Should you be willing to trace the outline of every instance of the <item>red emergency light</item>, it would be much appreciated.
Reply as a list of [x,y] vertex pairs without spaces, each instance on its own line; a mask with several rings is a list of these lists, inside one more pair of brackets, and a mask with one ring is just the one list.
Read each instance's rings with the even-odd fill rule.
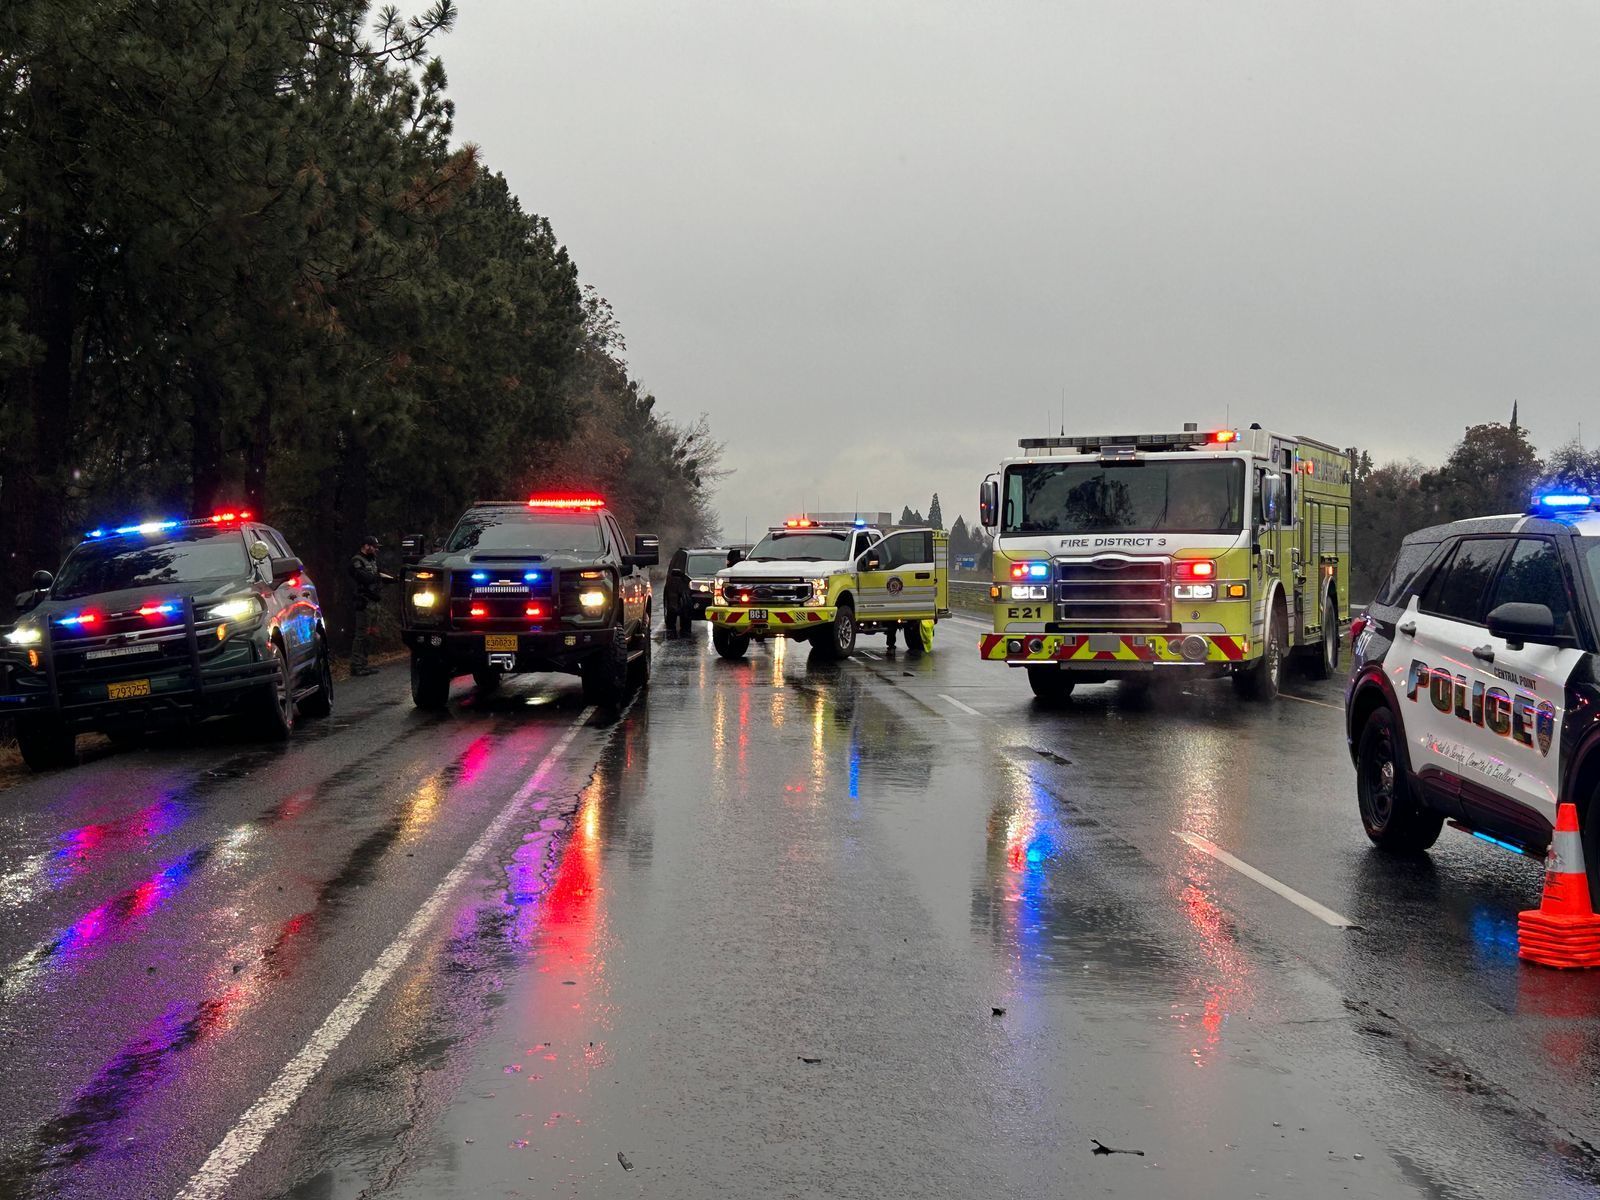
[[595,495],[577,496],[555,495],[537,495],[529,498],[527,506],[534,509],[554,509],[583,511],[599,509],[605,506],[605,499]]
[[525,606],[525,616],[529,618],[537,619],[544,617],[544,611],[542,606],[535,604]]
[[813,528],[817,523],[807,518],[787,519],[784,525],[788,528]]
[[1179,580],[1209,580],[1215,578],[1217,569],[1215,561],[1210,560],[1180,560],[1173,563],[1173,578]]
[[472,618],[482,618],[487,617],[488,611],[485,605],[475,604],[470,607],[469,613]]
[[212,514],[209,519],[214,524],[222,524],[251,519],[252,515],[249,511],[240,510],[238,511],[227,511]]
[[1207,439],[1213,444],[1225,444],[1234,442],[1238,440],[1238,433],[1234,430],[1220,430],[1212,432]]

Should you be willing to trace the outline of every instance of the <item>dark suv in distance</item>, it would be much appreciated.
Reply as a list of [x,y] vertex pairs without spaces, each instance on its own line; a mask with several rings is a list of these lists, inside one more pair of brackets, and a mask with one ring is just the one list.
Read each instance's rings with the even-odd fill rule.
[[1600,687],[1596,658],[1600,632],[1600,505],[1586,495],[1555,494],[1543,496],[1528,513],[1470,519],[1420,530],[1406,537],[1371,607],[1352,624],[1353,668],[1346,695],[1347,737],[1357,772],[1357,800],[1366,833],[1380,847],[1414,853],[1432,846],[1444,822],[1510,850],[1542,859],[1550,843],[1558,803],[1569,800],[1577,805],[1592,889],[1600,900]]
[[411,696],[419,709],[440,709],[446,706],[451,680],[469,672],[481,690],[493,690],[505,674],[550,671],[578,674],[590,703],[615,704],[648,680],[651,661],[651,587],[644,569],[659,562],[658,539],[640,535],[628,551],[618,523],[601,498],[590,496],[535,496],[526,501],[479,502],[466,510],[439,551],[423,557],[421,535],[407,537],[402,634],[411,651]]
[[704,620],[707,607],[711,605],[716,575],[728,565],[729,548],[700,548],[687,550],[688,562],[690,614],[692,620]]
[[237,712],[248,714],[268,739],[286,739],[299,715],[321,718],[332,710],[332,680],[325,627],[315,588],[279,533],[243,512],[225,512],[194,520],[160,520],[92,532],[65,558],[57,574],[36,573],[36,590],[18,597],[19,618],[0,640],[0,712],[14,717],[23,761],[36,770],[73,765],[78,732],[97,729],[120,741],[157,725]]

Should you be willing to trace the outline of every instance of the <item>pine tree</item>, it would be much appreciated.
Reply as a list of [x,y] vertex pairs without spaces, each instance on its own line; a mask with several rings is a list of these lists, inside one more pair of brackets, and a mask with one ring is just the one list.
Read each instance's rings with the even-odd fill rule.
[[942,514],[938,495],[935,493],[932,498],[928,512],[927,522],[933,529],[944,529]]

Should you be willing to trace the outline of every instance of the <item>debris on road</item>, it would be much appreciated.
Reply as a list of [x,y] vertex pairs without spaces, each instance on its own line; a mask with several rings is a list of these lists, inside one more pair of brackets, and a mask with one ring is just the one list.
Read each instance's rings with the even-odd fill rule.
[[818,1064],[822,1061],[820,1057],[814,1057],[798,1056],[800,1061],[807,1064]]
[[992,1008],[992,1016],[999,1017],[1006,1015],[1006,1007],[994,1006]]
[[1145,1152],[1141,1150],[1134,1150],[1110,1147],[1107,1146],[1096,1139],[1091,1139],[1094,1147],[1092,1155],[1103,1155],[1122,1154],[1138,1156],[1144,1156]]
[[625,1153],[619,1151],[617,1155],[618,1160],[625,1171],[630,1171],[634,1169],[632,1161],[627,1157]]

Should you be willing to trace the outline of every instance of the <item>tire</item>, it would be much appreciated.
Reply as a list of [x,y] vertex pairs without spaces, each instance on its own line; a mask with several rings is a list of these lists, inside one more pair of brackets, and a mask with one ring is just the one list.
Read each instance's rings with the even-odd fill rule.
[[1247,670],[1233,675],[1232,679],[1236,692],[1244,698],[1266,703],[1276,699],[1282,683],[1287,639],[1286,621],[1282,610],[1275,608],[1269,626],[1266,648],[1257,661]]
[[741,660],[749,650],[750,641],[749,635],[734,634],[717,625],[713,630],[712,638],[714,647],[719,655],[731,661]]
[[255,704],[259,735],[264,742],[281,742],[287,740],[292,733],[296,717],[296,705],[293,695],[293,683],[286,654],[280,642],[274,637],[267,641],[267,650],[276,666],[276,677],[261,688]]
[[813,642],[814,648],[830,661],[842,661],[852,654],[856,645],[857,627],[853,604],[846,600],[839,604],[834,622],[823,628]]
[[678,616],[678,621],[679,633],[684,636],[688,636],[692,634],[693,612],[692,608],[686,608],[681,610]]
[[1444,820],[1443,815],[1427,808],[1414,796],[1398,752],[1399,738],[1395,719],[1388,707],[1379,707],[1367,718],[1358,742],[1357,767],[1357,799],[1363,825],[1370,840],[1384,851],[1414,855],[1431,847],[1439,836]]
[[909,621],[902,624],[901,631],[906,643],[909,658],[921,658],[926,651],[923,639],[923,629],[920,621]]
[[317,665],[318,681],[317,691],[299,702],[299,716],[310,719],[321,719],[331,715],[333,703],[333,684],[330,659],[324,639],[319,639],[319,645]]
[[1035,666],[1031,665],[1026,668],[1031,690],[1036,698],[1047,703],[1057,703],[1066,701],[1074,690],[1075,682],[1066,671],[1054,666]]
[[412,656],[410,678],[413,703],[416,708],[426,711],[442,711],[447,707],[452,676],[444,665],[414,652]]
[[60,719],[52,717],[34,717],[18,720],[16,730],[19,750],[25,764],[34,772],[70,768],[78,763],[76,736]]
[[1322,634],[1321,643],[1316,653],[1307,657],[1306,670],[1309,677],[1320,680],[1331,678],[1338,669],[1340,653],[1340,632],[1337,616],[1337,608],[1331,593],[1324,597],[1322,616]]
[[581,674],[584,698],[588,703],[603,706],[618,706],[625,699],[630,674],[628,644],[625,632],[620,626],[613,628],[611,642],[603,652],[590,658],[584,665]]
[[492,694],[498,690],[502,681],[502,672],[497,668],[483,667],[474,671],[473,676],[475,688],[480,694],[487,695]]
[[636,691],[647,689],[650,681],[652,667],[653,645],[649,624],[647,621],[641,630],[642,653],[630,663],[629,671],[630,679],[630,687]]
[[1600,906],[1600,788],[1591,795],[1587,807],[1580,810],[1580,834],[1587,874],[1592,906]]

